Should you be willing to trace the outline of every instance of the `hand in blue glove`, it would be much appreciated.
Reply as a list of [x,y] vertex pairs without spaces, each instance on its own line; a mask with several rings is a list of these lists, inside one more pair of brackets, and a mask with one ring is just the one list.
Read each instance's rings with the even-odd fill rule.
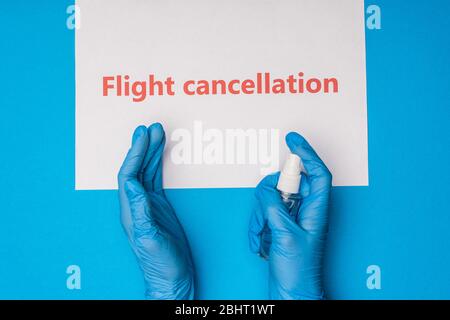
[[269,255],[269,287],[271,299],[324,299],[322,280],[322,267],[326,236],[328,229],[328,212],[329,200],[332,182],[332,177],[326,166],[305,139],[297,133],[289,133],[286,138],[287,145],[291,151],[302,159],[306,174],[302,177],[300,189],[301,203],[296,219],[292,219],[276,188],[279,174],[270,175],[264,178],[256,189],[257,207],[252,216],[249,231],[250,248],[254,253],[259,253],[262,245],[261,237],[266,226],[271,230],[271,239]]
[[190,250],[187,239],[174,211],[165,196],[162,186],[162,159],[165,143],[165,134],[161,125],[157,123],[147,128],[143,126],[138,127],[133,134],[132,145],[120,170],[118,177],[121,214],[121,221],[140,266],[144,274],[146,290],[145,296],[149,299],[193,299],[194,293],[193,265]]

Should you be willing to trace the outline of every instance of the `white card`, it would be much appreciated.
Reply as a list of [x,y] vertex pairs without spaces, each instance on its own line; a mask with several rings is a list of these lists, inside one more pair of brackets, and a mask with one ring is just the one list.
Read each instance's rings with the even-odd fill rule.
[[220,1],[195,0],[191,1],[92,0],[76,0],[80,10],[80,27],[76,32],[76,189],[117,189],[117,172],[130,145],[132,132],[137,125],[161,122],[166,130],[167,142],[164,157],[164,187],[172,188],[254,187],[265,174],[279,170],[288,151],[284,141],[285,134],[292,130],[301,133],[312,145],[332,172],[334,186],[368,186],[367,113],[366,95],[364,0]]

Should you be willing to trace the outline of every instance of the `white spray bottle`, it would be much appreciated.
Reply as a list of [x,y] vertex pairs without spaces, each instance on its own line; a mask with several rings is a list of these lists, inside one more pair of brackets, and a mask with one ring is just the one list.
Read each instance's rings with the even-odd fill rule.
[[[277,189],[279,190],[281,198],[288,210],[290,218],[295,221],[296,220],[301,202],[301,198],[299,194],[299,189],[301,180],[302,164],[300,157],[290,153],[280,174],[277,185]],[[261,235],[261,245],[260,254],[264,259],[268,259],[271,240],[271,232],[269,228],[266,224]]]

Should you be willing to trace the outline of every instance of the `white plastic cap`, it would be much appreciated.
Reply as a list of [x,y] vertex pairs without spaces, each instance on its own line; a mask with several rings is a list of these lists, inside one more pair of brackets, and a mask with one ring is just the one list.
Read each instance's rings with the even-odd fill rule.
[[280,174],[277,186],[278,190],[286,193],[295,194],[299,193],[299,188],[301,180],[301,176],[302,166],[301,160],[299,156],[290,153],[284,165],[284,167]]

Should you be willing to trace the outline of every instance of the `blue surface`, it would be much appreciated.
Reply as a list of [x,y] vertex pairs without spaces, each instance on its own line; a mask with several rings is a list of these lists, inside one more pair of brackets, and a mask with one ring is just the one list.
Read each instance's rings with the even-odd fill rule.
[[[450,161],[450,84],[449,1],[375,1],[382,9],[382,31],[367,31],[367,55],[370,188],[334,188],[332,198],[331,224],[326,265],[326,285],[329,298],[384,299],[409,298],[450,299],[450,203],[449,199]],[[74,32],[66,28],[66,8],[70,1],[16,1],[2,2],[0,13],[0,108],[1,173],[0,184],[0,298],[58,299],[143,298],[143,284],[139,270],[120,225],[117,193],[112,191],[74,191],[74,117],[75,113],[74,56]],[[168,195],[180,217],[190,240],[199,277],[197,290],[199,298],[267,298],[267,272],[265,263],[248,252],[247,225],[253,201],[253,189],[230,189],[226,190],[170,190]],[[368,290],[366,286],[366,267],[373,263],[382,268],[382,290]],[[65,268],[72,264],[80,265],[82,274],[82,290],[67,290]]]

